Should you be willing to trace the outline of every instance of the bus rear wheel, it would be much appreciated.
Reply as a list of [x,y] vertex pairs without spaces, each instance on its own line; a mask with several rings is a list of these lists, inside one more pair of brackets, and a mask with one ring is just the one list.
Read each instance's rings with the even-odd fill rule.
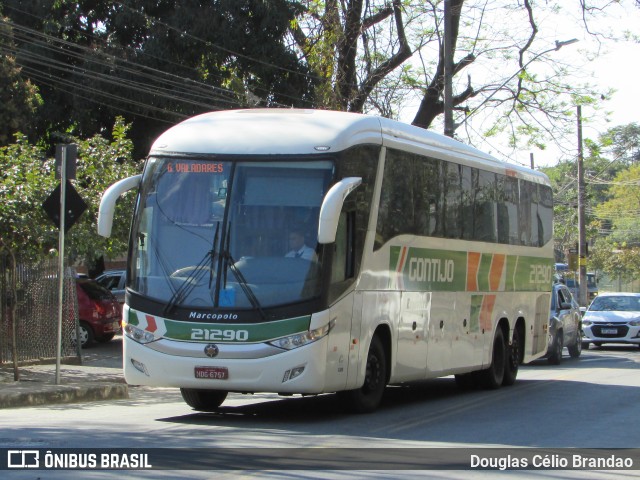
[[522,344],[520,327],[518,324],[513,332],[513,336],[511,344],[507,349],[507,353],[505,369],[502,385],[506,386],[510,386],[515,383],[518,371],[522,358]]
[[387,374],[386,352],[382,343],[378,336],[374,336],[371,343],[368,354],[367,359],[365,379],[363,386],[358,389],[339,392],[340,399],[344,400],[349,410],[355,413],[370,413],[376,410],[380,403],[386,386]]
[[493,344],[491,365],[486,369],[479,372],[482,386],[488,389],[496,389],[500,388],[504,380],[506,365],[506,347],[503,333],[501,328],[498,327],[495,335]]
[[186,403],[195,410],[207,412],[216,411],[226,398],[229,393],[225,391],[207,390],[181,388],[180,390],[183,398]]

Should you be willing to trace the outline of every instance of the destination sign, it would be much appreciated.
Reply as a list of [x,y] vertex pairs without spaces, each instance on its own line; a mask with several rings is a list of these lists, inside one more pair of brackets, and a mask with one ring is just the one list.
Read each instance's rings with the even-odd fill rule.
[[170,162],[166,165],[168,173],[224,173],[224,165],[221,163],[212,163],[190,162],[178,162]]

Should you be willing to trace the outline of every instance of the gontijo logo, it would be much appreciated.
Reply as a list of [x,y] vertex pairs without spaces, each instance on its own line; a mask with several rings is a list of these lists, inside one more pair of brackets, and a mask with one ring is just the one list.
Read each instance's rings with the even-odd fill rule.
[[452,283],[454,279],[455,269],[455,264],[453,260],[449,259],[411,257],[409,261],[409,280],[413,281],[434,282],[443,282]]
[[389,268],[396,273],[390,277],[389,288],[402,290],[459,291],[475,292],[526,291],[548,291],[551,284],[553,269],[552,259],[536,257],[503,254],[415,248],[411,247],[391,247],[390,251]]

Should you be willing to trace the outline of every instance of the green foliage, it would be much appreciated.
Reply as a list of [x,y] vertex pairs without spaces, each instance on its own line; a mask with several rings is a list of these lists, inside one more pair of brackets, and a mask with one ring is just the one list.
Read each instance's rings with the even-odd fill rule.
[[[16,64],[14,55],[0,55],[0,145],[6,145],[14,140],[14,136],[17,132],[30,133],[34,115],[41,104],[42,100],[35,85],[21,75],[21,70]],[[0,51],[11,51],[15,48],[11,28],[5,23],[5,19],[0,18]]]
[[[640,160],[638,153],[640,142],[640,125],[632,124],[611,128],[596,141],[587,139],[585,145],[587,154],[584,159],[586,200],[586,218],[587,240],[590,244],[589,269],[602,271],[612,276],[627,279],[637,278],[640,273]],[[577,163],[572,161],[559,163],[556,167],[544,169],[552,183],[554,191],[554,234],[556,251],[563,252],[578,241],[577,200]]]
[[620,244],[604,239],[598,242],[598,247],[589,258],[590,269],[602,271],[614,278],[620,278],[625,281],[630,281],[637,280],[640,276],[640,247],[636,246],[630,246],[624,243]]
[[[96,229],[98,208],[102,192],[116,181],[140,172],[142,165],[132,159],[132,141],[126,137],[128,127],[122,118],[118,118],[113,128],[111,141],[98,134],[86,140],[72,139],[78,146],[78,156],[76,180],[71,180],[75,188],[89,207],[65,236],[65,250],[67,255],[76,260],[89,264],[102,255],[108,258],[113,258],[126,252],[129,226],[133,205],[133,194],[128,194],[118,203],[112,237],[107,239],[97,236]],[[30,144],[24,135],[19,135],[16,143],[0,149],[0,196],[4,199],[0,206],[0,232],[5,248],[28,257],[36,257],[58,247],[58,230],[46,215],[41,205],[59,183],[54,174],[55,158],[46,158],[43,150]]]
[[[1,7],[16,35],[16,55],[32,83],[38,87],[44,103],[41,115],[30,119],[39,138],[58,143],[71,126],[75,135],[85,138],[108,131],[116,116],[122,115],[131,126],[129,136],[134,140],[136,157],[146,156],[152,138],[171,125],[187,117],[208,111],[258,105],[263,106],[310,107],[313,100],[313,82],[306,65],[289,45],[287,35],[290,24],[301,7],[298,2],[287,0],[221,0],[204,2],[182,1],[124,0],[120,2],[75,2],[68,0],[44,0],[40,2],[4,0]],[[8,51],[0,45],[0,55]]]
[[40,206],[54,186],[53,174],[50,170],[50,165],[43,163],[44,155],[42,150],[29,144],[27,139],[23,134],[18,134],[16,143],[0,148],[0,199],[0,234],[3,248],[31,256],[36,256],[55,244],[55,239],[46,216]]
[[640,246],[640,164],[634,164],[618,173],[614,179],[608,191],[609,199],[597,207],[596,211],[599,218],[606,219],[612,223],[608,241],[620,244]]

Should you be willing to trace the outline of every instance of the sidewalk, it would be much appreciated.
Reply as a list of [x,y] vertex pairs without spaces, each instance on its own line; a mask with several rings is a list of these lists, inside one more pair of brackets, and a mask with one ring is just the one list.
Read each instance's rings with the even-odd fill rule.
[[53,404],[96,401],[100,400],[128,398],[128,387],[124,380],[121,368],[113,368],[100,366],[74,365],[63,364],[60,368],[60,383],[56,384],[56,364],[19,366],[19,380],[14,382],[14,369],[6,364],[0,367],[0,408],[13,408]]

